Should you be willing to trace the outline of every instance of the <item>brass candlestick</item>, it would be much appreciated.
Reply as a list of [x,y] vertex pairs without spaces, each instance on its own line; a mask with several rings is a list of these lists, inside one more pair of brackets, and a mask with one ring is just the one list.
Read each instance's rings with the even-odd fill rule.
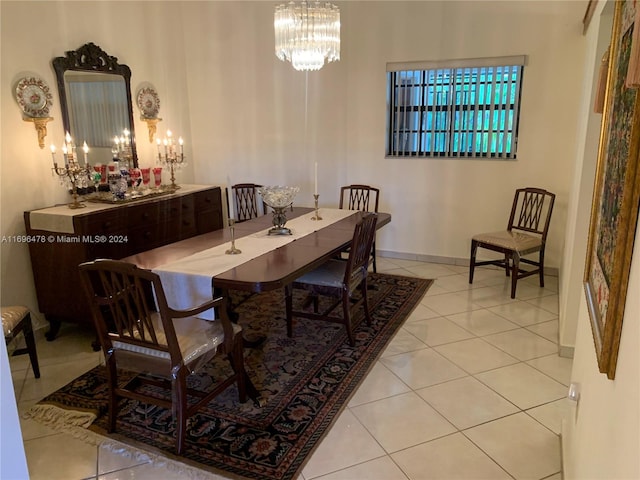
[[58,166],[56,159],[56,147],[51,144],[51,151],[53,163],[52,172],[62,179],[66,179],[70,184],[73,197],[73,202],[67,205],[70,209],[75,209],[86,207],[84,203],[78,201],[78,186],[81,181],[83,187],[90,182],[92,178],[92,169],[88,162],[87,156],[89,149],[85,141],[83,148],[84,152],[84,165],[80,166],[77,155],[76,148],[68,132],[65,138],[65,143],[63,147],[64,166]]
[[236,219],[229,219],[229,224],[231,235],[231,246],[230,248],[226,250],[225,254],[233,255],[242,253],[241,250],[237,249],[235,246],[235,239],[234,234],[235,226],[234,228],[235,220]]
[[314,194],[313,197],[314,197],[315,207],[315,216],[310,219],[312,220],[322,220],[322,218],[319,214],[318,204],[319,194]]
[[[171,189],[174,190],[181,188],[175,182],[175,170],[185,164],[185,158],[183,152],[183,140],[180,136],[178,143],[180,151],[179,154],[176,149],[176,145],[173,140],[171,131],[167,131],[167,137],[163,140],[157,139],[158,151],[158,158],[159,162],[168,166],[170,170],[171,182]],[[162,153],[161,148],[161,144],[164,144],[164,156]]]

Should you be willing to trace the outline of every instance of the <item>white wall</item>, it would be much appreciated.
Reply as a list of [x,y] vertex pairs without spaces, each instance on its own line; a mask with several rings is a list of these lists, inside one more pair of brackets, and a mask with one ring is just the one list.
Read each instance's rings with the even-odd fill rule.
[[[601,479],[635,479],[640,478],[640,374],[640,331],[638,319],[640,315],[640,259],[640,223],[637,231],[617,362],[615,380],[608,380],[605,374],[599,374],[590,322],[582,283],[588,226],[599,134],[600,116],[588,113],[584,128],[584,141],[577,156],[575,189],[572,196],[576,199],[570,222],[575,228],[567,228],[567,245],[573,246],[565,251],[567,261],[563,267],[562,297],[565,301],[562,310],[565,316],[565,327],[576,340],[571,381],[579,385],[580,399],[578,403],[569,402],[571,413],[563,425],[564,478],[568,480]],[[595,80],[604,50],[609,45],[613,10],[612,2],[600,2],[587,35],[592,68],[587,77]],[[583,100],[583,110],[592,112],[593,95],[587,93]],[[594,91],[598,82],[589,82],[588,89]]]
[[11,374],[5,342],[0,342],[0,391],[2,395],[0,399],[0,478],[8,480],[25,480],[29,479],[27,464],[24,449],[20,441],[16,441],[16,437],[21,439],[21,431]]
[[[342,60],[306,76],[274,58],[272,38],[272,5],[267,2],[203,3],[183,11],[190,28],[185,31],[190,72],[199,72],[189,76],[190,109],[193,120],[193,141],[199,160],[195,176],[210,182],[249,180],[266,183],[296,183],[303,189],[298,200],[311,205],[313,161],[319,162],[321,204],[336,206],[338,199],[337,185],[353,182],[368,183],[382,187],[381,208],[393,214],[393,223],[380,232],[378,247],[389,252],[467,259],[471,234],[486,230],[504,228],[515,186],[538,185],[558,193],[547,253],[548,266],[559,268],[576,144],[576,126],[583,61],[584,38],[581,34],[582,6],[572,2],[393,2],[348,2],[342,5]],[[386,98],[385,93],[385,66],[388,61],[503,55],[528,54],[529,62],[524,75],[521,133],[518,158],[516,162],[425,159],[387,159],[384,155]],[[305,131],[305,78],[308,82],[307,149],[303,140]]]

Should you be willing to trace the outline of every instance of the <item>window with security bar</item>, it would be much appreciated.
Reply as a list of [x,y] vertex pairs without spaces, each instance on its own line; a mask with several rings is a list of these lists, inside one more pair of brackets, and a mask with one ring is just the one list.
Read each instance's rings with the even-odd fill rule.
[[507,57],[387,64],[387,96],[388,109],[386,155],[394,157],[428,157],[516,159],[521,89],[525,56]]

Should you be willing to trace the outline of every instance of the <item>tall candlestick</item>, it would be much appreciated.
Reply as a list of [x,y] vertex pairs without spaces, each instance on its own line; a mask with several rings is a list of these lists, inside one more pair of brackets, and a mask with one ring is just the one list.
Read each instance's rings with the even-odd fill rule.
[[229,215],[229,219],[233,219],[235,218],[234,211],[235,210],[234,205],[234,198],[235,196],[233,192],[231,181],[229,176],[227,176],[227,182],[229,195],[228,202]]
[[318,170],[317,172],[318,165],[316,160],[315,164],[314,179],[314,194],[318,195]]

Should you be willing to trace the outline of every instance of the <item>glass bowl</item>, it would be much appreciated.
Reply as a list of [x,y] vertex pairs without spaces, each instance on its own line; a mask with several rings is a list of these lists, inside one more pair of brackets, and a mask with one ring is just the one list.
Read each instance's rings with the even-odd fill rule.
[[299,191],[299,187],[277,186],[267,186],[258,188],[258,192],[262,197],[263,201],[269,206],[273,208],[283,208],[292,204],[295,196]]

